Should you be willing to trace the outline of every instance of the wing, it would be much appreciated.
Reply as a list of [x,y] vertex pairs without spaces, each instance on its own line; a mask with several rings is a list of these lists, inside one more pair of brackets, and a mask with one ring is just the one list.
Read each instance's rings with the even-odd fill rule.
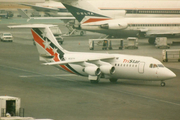
[[44,7],[33,5],[21,3],[20,5],[28,6],[38,11],[42,11],[47,12],[54,11],[58,12],[60,10],[57,8],[52,8]]
[[43,63],[43,65],[60,65],[73,64],[78,64],[86,62],[93,63],[96,61],[103,60],[101,61],[106,60],[110,60],[116,58],[112,55],[108,55],[107,57],[97,58],[88,59],[84,60],[73,60],[63,61],[57,62]]
[[28,21],[32,19],[36,19],[47,20],[53,19],[64,20],[73,20],[76,18],[74,17],[29,17],[23,10],[19,9],[18,10],[19,14],[20,13],[23,18],[28,18]]
[[74,17],[30,17],[30,19],[53,19],[66,20],[74,20],[76,18]]

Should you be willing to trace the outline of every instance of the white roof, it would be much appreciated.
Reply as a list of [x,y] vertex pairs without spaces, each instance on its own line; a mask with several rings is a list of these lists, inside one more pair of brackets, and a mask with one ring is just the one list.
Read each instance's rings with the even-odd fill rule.
[[0,99],[9,100],[16,100],[21,98],[9,96],[0,96]]
[[27,24],[23,25],[19,25],[11,26],[7,26],[10,28],[39,28],[52,27],[53,27],[58,25],[46,24]]

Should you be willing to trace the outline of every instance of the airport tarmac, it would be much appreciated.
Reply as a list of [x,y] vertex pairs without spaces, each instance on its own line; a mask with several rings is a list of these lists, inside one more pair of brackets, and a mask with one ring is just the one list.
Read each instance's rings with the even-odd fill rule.
[[[39,60],[38,52],[32,41],[32,37],[29,29],[8,29],[6,24],[0,24],[0,32],[5,31],[9,31],[14,35],[14,40],[12,43],[4,42],[0,42],[0,95],[5,95],[19,97],[21,98],[22,108],[25,108],[25,117],[44,118],[50,118],[56,120],[134,120],[179,120],[180,116],[179,112],[180,108],[180,63],[176,62],[168,62],[163,64],[173,71],[177,76],[176,78],[166,81],[166,87],[161,87],[159,82],[151,82],[127,80],[120,80],[115,84],[110,83],[108,80],[102,79],[99,84],[92,84],[84,77],[73,75],[63,71],[58,70],[52,66],[43,66]],[[87,52],[102,52],[139,55],[151,56],[162,61],[162,49],[158,49],[153,45],[149,45],[147,41],[143,39],[139,40],[139,49],[109,50],[105,51],[98,47],[93,50],[89,50],[88,38],[98,38],[101,34],[87,32],[86,36],[76,36],[64,37],[65,41],[62,47],[70,51]],[[180,49],[180,45],[175,44],[171,46],[171,49]],[[63,32],[68,32],[61,22],[59,25]]]

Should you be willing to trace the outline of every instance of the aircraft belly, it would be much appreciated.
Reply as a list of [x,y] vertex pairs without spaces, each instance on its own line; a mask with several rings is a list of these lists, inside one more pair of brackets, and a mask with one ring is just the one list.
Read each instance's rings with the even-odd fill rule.
[[117,78],[120,79],[139,79],[139,76],[138,69],[136,68],[131,69],[123,67],[121,68],[116,68],[116,71],[114,75],[112,76]]

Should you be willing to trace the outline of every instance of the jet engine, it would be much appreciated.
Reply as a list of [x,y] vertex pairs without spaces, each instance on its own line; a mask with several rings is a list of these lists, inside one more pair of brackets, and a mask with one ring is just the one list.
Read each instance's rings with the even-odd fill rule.
[[112,75],[115,71],[115,67],[110,65],[103,65],[99,67],[101,68],[100,69],[102,73],[106,74],[110,75],[108,74]]
[[100,68],[99,68],[95,66],[88,66],[84,68],[83,71],[88,74],[94,76],[98,76],[101,72]]
[[125,29],[127,27],[127,23],[114,23],[111,21],[112,22],[100,25],[100,28],[107,29]]

